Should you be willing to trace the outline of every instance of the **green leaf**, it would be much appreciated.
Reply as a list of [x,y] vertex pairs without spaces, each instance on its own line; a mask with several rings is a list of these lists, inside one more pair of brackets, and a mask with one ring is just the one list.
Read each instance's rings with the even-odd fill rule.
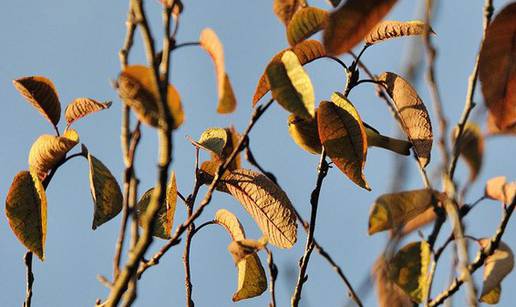
[[35,254],[43,261],[45,256],[44,256],[47,225],[47,201],[44,187],[36,175],[27,171],[21,171],[15,177],[8,192],[6,202],[6,213],[9,224],[12,230],[18,239],[27,249]]
[[328,17],[328,12],[324,10],[318,8],[312,7],[306,7],[297,11],[293,16],[290,22],[287,27],[287,38],[291,47],[303,41],[314,34],[323,29],[326,25]]

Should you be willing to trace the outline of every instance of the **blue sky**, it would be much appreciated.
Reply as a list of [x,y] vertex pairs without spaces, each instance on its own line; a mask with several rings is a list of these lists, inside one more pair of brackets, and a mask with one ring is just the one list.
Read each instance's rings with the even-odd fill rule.
[[[76,129],[91,152],[106,164],[120,181],[123,167],[119,141],[121,104],[110,84],[119,72],[118,52],[124,38],[127,1],[100,1],[27,0],[22,2],[6,1],[0,11],[1,40],[0,83],[0,126],[2,145],[0,149],[0,194],[4,200],[12,179],[19,170],[27,169],[28,152],[32,143],[40,134],[52,133],[51,127],[14,89],[10,80],[29,75],[44,75],[53,80],[58,90],[63,107],[77,97],[89,97],[101,100],[113,100],[113,108],[77,122]],[[235,114],[221,116],[215,112],[217,96],[213,66],[208,55],[199,48],[182,48],[173,54],[171,81],[180,92],[186,114],[186,122],[174,135],[174,169],[177,173],[179,191],[188,194],[192,183],[194,150],[185,137],[197,138],[207,127],[235,125],[240,131],[244,129],[251,113],[251,99],[257,81],[270,58],[287,45],[283,26],[272,13],[272,1],[186,1],[178,38],[179,42],[196,41],[202,28],[212,27],[225,45],[226,64],[239,104]],[[111,276],[112,257],[120,218],[116,218],[95,231],[91,231],[93,208],[88,183],[87,160],[75,159],[59,170],[48,189],[48,232],[45,263],[35,259],[34,306],[94,305],[96,298],[105,298],[107,291],[96,279],[97,274]],[[371,148],[365,170],[372,192],[358,188],[336,169],[332,169],[324,184],[320,203],[316,237],[342,267],[353,285],[357,287],[367,274],[386,241],[386,234],[367,236],[367,222],[370,206],[376,197],[388,191],[393,175],[393,155],[386,151]],[[472,69],[481,34],[482,1],[442,1],[433,29],[438,34],[433,38],[438,47],[437,74],[445,110],[452,124],[459,119],[464,103],[468,76]],[[272,170],[296,207],[305,217],[309,217],[309,195],[315,183],[317,158],[299,149],[287,134],[287,113],[277,105],[273,105],[251,133],[252,149],[264,168]],[[229,306],[236,286],[237,271],[226,248],[230,238],[222,229],[214,226],[200,232],[193,241],[191,260],[192,266],[193,298],[198,306]],[[181,261],[182,249],[182,244],[169,252],[159,266],[148,271],[139,284],[137,306],[175,306],[184,304],[184,275]],[[25,276],[22,258],[25,251],[10,230],[3,216],[0,220],[0,294],[3,306],[19,306],[24,298]],[[336,306],[346,301],[345,287],[321,257],[314,253],[308,271],[309,279],[303,291],[302,306]],[[494,176],[505,175],[514,181],[516,145],[511,137],[488,138],[483,170],[467,197],[469,203],[483,194],[483,182]],[[353,90],[350,97],[364,120],[388,135],[395,135],[395,123],[372,86],[366,84]],[[291,250],[272,249],[280,269],[277,292],[279,306],[288,305],[297,273],[297,262],[303,251],[305,236],[300,230],[298,244]],[[368,50],[363,59],[374,72],[390,71],[400,72],[410,39],[400,39],[383,43]],[[343,87],[345,75],[339,66],[327,59],[307,65],[319,101],[330,97],[331,93]],[[137,157],[137,174],[141,181],[140,191],[145,191],[154,183],[156,158],[156,132],[145,126]],[[467,232],[477,238],[493,234],[500,217],[499,203],[486,201],[466,219]],[[199,221],[211,220],[217,209],[226,208],[239,215],[249,237],[259,237],[258,229],[239,204],[228,196],[217,194]],[[417,1],[399,1],[388,18],[396,20],[418,20]],[[155,34],[160,34],[161,11],[158,1],[151,0],[145,6]],[[447,285],[449,262],[448,252],[440,263],[433,293]],[[509,291],[516,282],[516,274],[511,274],[504,282],[501,306],[509,306],[516,298],[516,293]],[[406,188],[421,188],[422,184],[414,162],[408,158],[410,165]],[[129,63],[146,63],[138,34]],[[260,297],[237,303],[242,306],[265,306],[269,300],[268,293]],[[415,84],[427,106],[431,109],[431,100],[423,80]],[[511,223],[503,240],[516,248],[515,225]],[[439,164],[439,153],[434,143],[433,159],[429,166],[431,175]],[[461,161],[456,176],[462,184],[469,173]],[[175,221],[184,221],[185,209],[179,202]],[[364,301],[368,307],[377,304],[372,292]],[[324,0],[311,0],[310,4],[329,9]],[[164,241],[157,239],[151,249],[155,252]],[[459,306],[464,303],[462,290],[455,300]],[[442,231],[441,240],[451,231],[447,224]],[[497,11],[507,1],[494,1]],[[479,284],[482,274],[479,270],[474,276]],[[479,91],[474,101],[483,102]],[[436,117],[432,112],[431,117],[436,131]],[[484,116],[473,115],[477,120],[484,121]],[[419,239],[414,234],[406,242]],[[350,64],[350,58],[344,55],[343,60]]]

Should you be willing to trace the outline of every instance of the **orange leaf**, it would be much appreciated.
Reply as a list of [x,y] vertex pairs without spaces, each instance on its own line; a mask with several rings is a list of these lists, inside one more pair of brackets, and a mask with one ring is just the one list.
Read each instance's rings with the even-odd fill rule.
[[416,20],[417,21],[400,22],[402,21],[383,21],[378,24],[368,33],[364,39],[365,42],[370,45],[390,39],[400,37],[407,36],[420,35],[424,34],[426,29],[433,33],[433,30],[424,23],[420,21]]
[[107,109],[111,106],[112,102],[110,101],[103,103],[93,99],[87,98],[77,98],[68,105],[65,110],[65,117],[67,122],[67,126],[69,126],[75,121],[83,117],[88,115],[102,110]]
[[297,11],[293,16],[291,21],[287,27],[287,38],[291,46],[295,45],[323,29],[326,25],[328,17],[328,12],[324,10],[312,7],[306,7]]
[[18,79],[12,81],[15,87],[24,98],[30,103],[50,122],[56,127],[60,119],[61,111],[61,107],[57,91],[52,81],[42,76],[32,76],[30,77],[25,77]]
[[297,0],[274,0],[273,5],[273,10],[275,14],[278,18],[281,21],[287,26],[291,20],[296,11],[300,9],[301,7],[301,1]]

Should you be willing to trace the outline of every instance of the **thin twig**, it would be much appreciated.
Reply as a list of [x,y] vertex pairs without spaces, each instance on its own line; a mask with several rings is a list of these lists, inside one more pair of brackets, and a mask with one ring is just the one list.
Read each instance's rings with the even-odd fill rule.
[[196,41],[194,42],[188,42],[176,44],[174,47],[174,51],[175,50],[185,47],[192,46],[199,46],[200,44],[200,42]]
[[30,307],[31,305],[32,293],[32,289],[34,281],[34,277],[32,269],[32,263],[33,253],[29,251],[25,254],[24,258],[24,262],[26,267],[26,295],[25,300],[23,306],[26,307]]
[[269,272],[269,277],[270,281],[269,285],[269,289],[271,300],[269,304],[269,307],[276,307],[275,286],[276,281],[278,273],[278,269],[274,261],[272,252],[267,248],[266,249],[267,255],[267,260]]

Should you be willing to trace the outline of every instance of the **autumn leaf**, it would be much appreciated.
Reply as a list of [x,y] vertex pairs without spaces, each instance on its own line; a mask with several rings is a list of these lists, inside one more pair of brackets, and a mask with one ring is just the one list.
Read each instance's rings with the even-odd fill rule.
[[264,175],[250,170],[242,169],[237,169],[223,176],[222,182],[229,193],[242,204],[244,208],[252,217],[271,244],[281,248],[290,248],[296,243],[297,237],[297,228],[296,217],[294,213],[292,205],[285,192]]
[[488,113],[487,116],[487,132],[491,135],[500,135],[515,136],[516,134],[516,125],[502,129],[498,128],[496,124],[496,120],[494,116],[490,113]]
[[39,179],[42,180],[46,177],[48,172],[58,164],[74,146],[78,144],[79,140],[79,137],[76,131],[72,129],[68,129],[63,136],[57,136],[45,134],[40,136],[33,144],[30,149],[28,161],[30,170],[37,174]]
[[369,45],[375,44],[389,39],[401,37],[406,36],[423,35],[426,29],[433,34],[433,30],[423,22],[418,20],[413,21],[409,21],[405,22],[399,21],[383,21],[378,24],[365,36],[364,41]]
[[333,93],[331,102],[325,101],[320,103],[318,111],[318,122],[319,136],[328,156],[343,173],[356,184],[367,190],[371,190],[365,178],[363,171],[365,164],[367,152],[367,138],[364,126],[358,113],[351,102],[340,93]]
[[236,241],[232,241],[228,246],[228,250],[231,254],[236,265],[237,264],[251,255],[255,254],[266,246],[267,242],[266,238],[259,239],[261,240],[244,239]]
[[[233,126],[228,128],[224,128],[228,136],[227,141],[222,151],[221,155],[212,154],[212,160],[219,161],[219,162],[226,161],[231,155],[240,141],[242,137],[236,130]],[[231,163],[228,166],[228,170],[233,170],[241,168],[241,160],[240,153],[238,153]]]
[[102,110],[107,109],[111,106],[112,102],[111,101],[105,102],[100,102],[96,100],[89,98],[77,98],[68,105],[65,110],[65,117],[68,127],[75,121],[83,117],[88,115]]
[[[469,167],[470,169],[470,176],[469,180],[472,182],[476,179],[479,173],[482,166],[483,157],[484,151],[484,141],[482,133],[480,127],[476,124],[471,122],[467,122],[464,128],[463,133],[461,137],[461,141],[459,145],[458,151]],[[455,143],[458,132],[458,128],[455,128],[452,135],[452,139]]]
[[486,33],[481,49],[479,57],[479,77],[481,84],[482,92],[490,115],[493,116],[496,127],[502,130],[507,130],[516,126],[516,45],[514,41],[516,34],[516,3],[511,3],[501,10],[488,27]]
[[490,291],[482,295],[481,296],[479,300],[487,304],[493,304],[491,305],[498,304],[501,296],[501,285],[498,285]]
[[324,10],[318,8],[312,7],[306,7],[302,8],[295,13],[287,27],[287,38],[290,45],[293,46],[306,39],[324,28],[326,25],[328,17],[328,12]]
[[396,255],[391,260],[389,264],[389,278],[395,282],[414,301],[420,304],[425,296],[425,292],[427,288],[427,276],[431,253],[429,244],[422,241],[420,242],[413,242],[406,245],[398,251]]
[[28,171],[21,171],[15,177],[8,192],[6,200],[6,214],[10,227],[18,239],[27,249],[35,254],[42,260],[44,260],[45,245],[47,226],[47,202],[45,190],[42,184],[36,175]]
[[369,218],[369,234],[371,235],[378,232],[391,229],[394,230],[401,228],[409,222],[417,217],[428,209],[436,205],[437,200],[435,196],[436,192],[429,189],[421,189],[419,190],[415,190],[381,195],[374,203]]
[[388,278],[388,265],[384,257],[380,256],[375,263],[373,270],[373,274],[376,280],[375,284],[376,284],[378,300],[378,307],[413,307],[413,304],[409,297],[392,281]]
[[314,117],[314,106],[315,98],[312,83],[302,67],[295,53],[291,51],[287,51],[281,56],[281,61],[273,60],[268,66],[266,70],[267,77],[272,91],[272,96],[284,109],[301,117],[308,119]]
[[[167,187],[166,199],[165,203],[160,205],[154,222],[152,235],[164,239],[170,239],[176,206],[177,198],[177,190],[175,172],[172,172]],[[143,227],[143,217],[152,199],[154,188],[149,188],[142,196],[136,206],[137,212],[139,219],[139,225]]]
[[288,118],[288,130],[291,137],[297,145],[307,152],[314,154],[320,154],[322,150],[322,145],[319,136],[318,131],[317,118],[317,111],[316,109],[314,118],[306,119],[299,117],[294,114],[290,114]]
[[[304,65],[313,61],[319,58],[326,56],[326,53],[321,43],[315,40],[306,40],[301,42],[294,47],[285,49],[281,51],[277,54],[270,60],[269,65],[275,61],[281,61],[281,58],[285,52],[290,50],[296,54],[301,65]],[[270,90],[270,86],[266,71],[265,70],[258,82],[255,92],[253,96],[253,108],[261,98]]]
[[422,166],[425,167],[430,161],[430,156],[432,145],[433,136],[431,123],[429,114],[423,102],[418,95],[415,89],[405,80],[396,74],[389,72],[384,72],[377,79],[384,83],[387,92],[393,101],[398,114],[401,125],[410,141],[414,146],[414,150]]
[[410,155],[410,149],[413,145],[411,143],[404,140],[397,139],[388,137],[380,134],[380,132],[375,129],[364,122],[364,125],[367,137],[368,143],[368,147],[378,147],[383,148],[401,155]]
[[113,218],[121,211],[123,199],[120,188],[116,180],[104,164],[92,155],[88,153],[89,169],[89,175],[90,189],[94,203],[94,216],[92,226],[93,230]]
[[329,15],[328,23],[324,31],[323,40],[324,45],[328,54],[336,56],[348,52],[366,36],[370,31],[390,10],[396,2],[396,0],[348,0]]
[[513,201],[516,194],[516,182],[507,182],[505,176],[498,176],[500,177],[495,177],[488,180],[485,187],[485,196],[491,199],[500,201],[505,204],[509,204]]
[[231,212],[225,209],[220,209],[216,212],[214,222],[221,226],[225,228],[228,233],[230,234],[232,241],[236,241],[245,239],[245,232],[241,224],[236,216]]
[[401,230],[400,234],[404,236],[409,234],[414,231],[434,221],[437,217],[437,216],[433,207],[431,207],[426,210],[418,215],[417,216],[406,223]]
[[40,112],[55,128],[60,120],[61,111],[61,107],[57,91],[52,81],[45,77],[41,76],[31,76],[29,77],[25,77],[13,80],[13,84],[20,94]]
[[206,50],[212,59],[214,64],[217,77],[218,89],[218,101],[217,112],[225,114],[233,112],[236,108],[236,99],[228,76],[225,71],[225,63],[223,46],[215,32],[211,28],[207,28],[202,31],[199,39],[200,45],[204,50]]
[[[511,272],[514,267],[514,256],[512,251],[508,245],[503,242],[499,242],[498,248],[486,259],[484,264],[483,285],[481,294],[481,298],[488,296],[492,299],[496,298],[496,292],[498,292],[498,300],[501,292],[500,286],[503,279]],[[482,248],[487,248],[491,243],[490,239],[481,239],[479,242]],[[495,294],[491,292],[495,290]]]
[[300,9],[302,7],[301,2],[300,0],[274,0],[273,5],[273,10],[275,14],[281,22],[282,22],[287,26],[291,20],[296,11]]
[[[144,123],[153,127],[159,127],[159,122],[160,118],[158,105],[160,104],[159,96],[160,98],[159,90],[154,80],[154,74],[151,68],[141,65],[129,65],[120,74],[117,83],[119,96],[125,104],[132,108],[139,120]],[[184,120],[184,115],[179,95],[175,88],[169,83],[167,91],[167,103],[172,116],[174,120],[174,129],[180,127]]]
[[193,144],[198,147],[206,150],[217,155],[217,156],[221,156],[226,145],[228,140],[228,135],[227,131],[223,128],[208,128],[202,133],[198,141],[192,141]]

